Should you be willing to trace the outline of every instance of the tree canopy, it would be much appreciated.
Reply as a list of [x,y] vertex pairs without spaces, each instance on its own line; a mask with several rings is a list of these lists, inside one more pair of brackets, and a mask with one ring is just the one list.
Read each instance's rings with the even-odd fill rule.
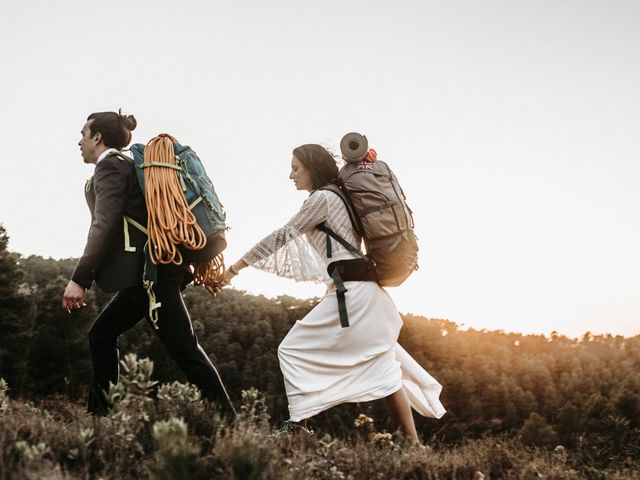
[[[399,343],[443,385],[442,400],[448,413],[440,420],[417,418],[420,433],[449,443],[494,434],[517,435],[530,445],[580,447],[581,442],[628,445],[623,439],[640,429],[640,335],[632,338],[586,333],[578,340],[555,334],[547,336],[468,329],[464,330],[452,321],[405,314]],[[61,392],[78,400],[85,396],[90,373],[87,333],[93,319],[110,296],[90,290],[86,308],[69,315],[60,308],[61,295],[75,263],[74,259],[55,260],[34,256],[25,258],[7,251],[7,232],[0,226],[0,363],[0,376],[5,378],[14,392],[30,399]],[[302,299],[286,296],[271,299],[228,288],[214,299],[203,288],[187,287],[184,296],[200,342],[220,372],[234,402],[239,403],[241,391],[254,387],[262,392],[273,420],[287,419],[287,403],[277,357],[277,347],[292,325],[314,307],[319,299]],[[145,320],[121,337],[121,354],[132,352],[153,359],[155,379],[161,382],[186,381]],[[328,431],[348,435],[357,412],[366,412],[390,428],[382,402],[363,405],[341,405],[317,416],[313,421]]]

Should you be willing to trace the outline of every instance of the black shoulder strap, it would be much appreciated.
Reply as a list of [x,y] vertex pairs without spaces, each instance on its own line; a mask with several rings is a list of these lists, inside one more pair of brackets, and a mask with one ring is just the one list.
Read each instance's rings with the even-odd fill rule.
[[[329,236],[335,239],[339,243],[343,246],[349,251],[363,258],[368,258],[361,250],[350,243],[328,227],[323,222],[316,227]],[[331,258],[330,252],[328,246],[328,257]]]
[[336,179],[335,181],[320,188],[320,190],[326,190],[334,192],[335,194],[339,196],[345,205],[352,224],[357,233],[361,236],[363,236],[363,228],[359,218],[355,211],[353,204],[348,191],[341,179]]

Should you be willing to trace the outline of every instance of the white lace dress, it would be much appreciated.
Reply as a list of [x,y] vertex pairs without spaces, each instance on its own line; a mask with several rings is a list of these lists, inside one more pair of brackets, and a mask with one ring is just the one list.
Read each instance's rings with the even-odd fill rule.
[[383,398],[404,387],[412,407],[423,416],[439,418],[446,412],[439,399],[442,386],[418,364],[397,342],[402,320],[392,300],[386,291],[374,282],[345,282],[349,327],[341,329],[335,286],[326,271],[328,264],[334,261],[358,258],[332,239],[332,259],[326,257],[326,235],[315,227],[322,222],[353,245],[360,245],[361,240],[353,229],[346,209],[341,199],[332,192],[320,190],[311,194],[300,210],[286,225],[267,236],[244,255],[243,260],[248,264],[263,270],[300,281],[325,282],[328,287],[325,296],[309,314],[296,322],[278,348],[278,355],[287,394],[291,421],[301,421],[341,403],[370,401]]

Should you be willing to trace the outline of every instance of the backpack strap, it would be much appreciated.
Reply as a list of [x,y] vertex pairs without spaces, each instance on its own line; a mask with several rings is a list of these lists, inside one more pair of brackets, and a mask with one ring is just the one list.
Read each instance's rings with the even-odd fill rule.
[[342,266],[337,266],[332,270],[331,276],[336,286],[336,292],[341,328],[345,328],[349,327],[348,313],[347,312],[345,294],[347,290],[343,282],[341,275],[343,268]]
[[136,247],[131,246],[130,242],[129,225],[132,225],[144,234],[148,236],[148,230],[138,222],[132,218],[126,215],[123,216],[124,240],[124,250],[128,252],[136,252]]
[[362,237],[364,237],[364,230],[358,215],[357,216],[349,193],[342,180],[338,178],[322,187],[319,189],[330,191],[339,196],[345,205],[352,224],[357,233]]
[[[161,306],[161,303],[157,301],[153,288],[157,280],[157,266],[152,262],[148,252],[149,242],[147,241],[144,247],[144,254],[145,260],[142,277],[143,281],[143,286],[149,299],[148,310],[148,317],[154,329],[158,329],[158,310]],[[133,226],[148,237],[148,230],[141,224],[129,216],[123,215],[124,239],[124,250],[127,252],[136,252],[136,248],[130,244],[129,226]]]
[[117,157],[121,160],[126,161],[133,165],[134,165],[134,160],[120,151],[116,151],[118,152],[113,152],[109,155],[113,155]]
[[364,259],[370,260],[362,251],[362,250],[354,246],[331,229],[323,222],[316,227],[327,235],[327,257],[331,259],[332,255],[330,244],[330,238],[334,239],[352,253],[353,253]]
[[[359,217],[355,214],[355,210],[347,190],[344,185],[341,179],[335,179],[335,180],[318,189],[334,192],[343,202],[349,215],[351,223],[358,235],[363,236],[363,229]],[[332,258],[332,252],[330,238],[334,239],[349,251],[365,259],[370,260],[360,249],[354,246],[331,229],[323,222],[316,227],[322,231],[327,235],[327,258]]]
[[147,317],[155,330],[159,329],[158,323],[159,319],[159,314],[158,310],[161,306],[161,302],[158,302],[153,288],[157,282],[157,275],[158,269],[156,264],[154,264],[150,256],[149,249],[150,248],[149,241],[146,241],[144,248],[145,259],[142,276],[143,282],[143,286],[147,294],[149,300]]
[[[347,290],[344,284],[341,273],[344,273],[344,266],[336,262],[330,265],[335,267],[331,269],[330,275],[336,286],[336,292],[341,328],[349,327],[348,313],[347,312],[345,294]],[[368,262],[373,261],[363,253],[362,250],[354,246],[331,229],[323,222],[316,227],[326,234],[327,248],[327,257],[332,258],[331,243],[331,237],[339,243],[349,251],[357,255],[362,259]]]

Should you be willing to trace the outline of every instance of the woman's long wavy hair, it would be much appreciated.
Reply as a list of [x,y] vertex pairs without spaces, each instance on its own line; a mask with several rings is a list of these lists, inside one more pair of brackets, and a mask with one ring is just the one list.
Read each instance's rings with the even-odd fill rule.
[[293,154],[309,172],[312,180],[312,188],[315,190],[325,185],[337,177],[338,173],[338,167],[332,154],[326,149],[320,145],[314,144],[306,144],[298,147],[293,150]]

